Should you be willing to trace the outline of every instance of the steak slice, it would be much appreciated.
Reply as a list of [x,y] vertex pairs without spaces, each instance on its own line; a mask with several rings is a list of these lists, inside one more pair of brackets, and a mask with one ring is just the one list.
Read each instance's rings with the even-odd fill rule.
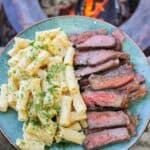
[[126,112],[129,117],[130,121],[130,123],[127,127],[129,131],[132,136],[136,136],[136,128],[138,124],[139,120],[139,117],[138,116],[134,116],[128,111]]
[[123,93],[125,92],[120,92],[116,90],[109,90],[97,91],[87,90],[83,92],[82,93],[83,99],[89,110],[96,110],[94,109],[98,107],[101,108],[127,108],[128,104],[128,99],[127,94]]
[[125,59],[125,60],[129,59],[129,55],[127,53],[119,52],[112,50],[103,50],[99,51],[92,51],[90,54],[89,52],[88,65],[95,65],[100,64],[112,59],[117,59],[117,58],[121,59]]
[[138,81],[134,79],[135,80],[131,81],[128,83],[118,88],[120,91],[123,91],[127,93],[128,94],[137,90],[140,88],[140,85]]
[[136,91],[140,88],[140,84],[144,83],[145,81],[144,77],[140,74],[138,73],[136,73],[135,76],[134,80],[133,80],[126,84],[118,88],[118,89],[127,93],[128,94],[132,93],[132,92]]
[[115,37],[116,41],[116,45],[115,49],[117,50],[121,50],[122,48],[123,41],[124,41],[126,37],[125,36],[125,35],[122,30],[118,29],[117,29],[111,34]]
[[133,80],[135,76],[134,72],[129,66],[125,65],[123,66],[118,68],[118,70],[116,69],[114,70],[110,70],[109,72],[102,75],[90,75],[89,80],[90,85],[92,89],[96,90],[100,89],[117,88],[122,86]]
[[145,84],[140,85],[140,88],[135,91],[133,91],[133,92],[129,94],[129,97],[130,101],[133,101],[143,97],[147,94],[147,88]]
[[94,49],[99,48],[113,48],[115,46],[116,42],[115,38],[113,36],[109,35],[95,35],[89,38],[85,41],[82,43],[76,45],[77,48],[83,50],[91,48],[96,48]]
[[117,59],[117,58],[121,59],[125,59],[125,60],[129,59],[129,55],[127,53],[119,52],[112,50],[90,50],[88,51],[77,51],[75,55],[74,62],[75,65],[94,65],[101,64],[109,60],[113,59]]
[[144,83],[145,81],[145,80],[144,76],[139,73],[136,73],[136,77],[135,75],[136,80],[140,83]]
[[89,81],[88,78],[82,78],[79,82],[80,86],[88,86],[89,85]]
[[95,75],[91,75],[89,78],[90,85],[92,89],[96,90],[101,89],[116,88],[117,88],[129,82],[134,79],[134,72],[130,74],[121,74],[117,76],[113,76],[107,77],[109,76]]
[[77,77],[81,77],[94,73],[102,71],[115,67],[119,65],[119,59],[115,59],[113,60],[109,60],[109,61],[99,65],[95,66],[89,66],[76,70],[76,75]]
[[69,36],[69,39],[74,45],[82,43],[88,39],[89,38],[95,35],[106,35],[107,33],[108,32],[104,29],[98,29],[100,30],[87,31],[80,34],[76,34]]
[[74,61],[74,65],[87,65],[89,56],[89,53],[92,51],[77,51],[76,49],[75,54]]
[[103,112],[89,112],[87,113],[88,125],[89,129],[100,128],[108,128],[113,127],[126,126],[130,124],[130,120],[128,116],[125,112],[121,111],[107,111]]
[[116,128],[114,129],[109,129],[95,133],[90,134],[86,136],[84,143],[86,149],[89,150],[100,147],[110,144],[123,141],[127,141],[130,140],[130,136],[127,128]]

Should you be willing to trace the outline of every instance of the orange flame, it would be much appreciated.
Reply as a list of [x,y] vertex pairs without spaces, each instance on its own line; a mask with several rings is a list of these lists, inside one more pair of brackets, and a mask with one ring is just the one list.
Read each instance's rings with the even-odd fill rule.
[[[109,0],[104,0],[101,2],[96,2],[93,0],[85,0],[85,6],[83,11],[83,15],[86,16],[90,17],[94,17],[94,18],[98,17],[99,14],[104,11],[104,7],[105,5],[108,1]],[[75,15],[75,11],[74,10],[70,10],[69,15]]]
[[101,2],[95,2],[95,7],[93,10],[94,4],[94,0],[85,0],[86,4],[85,5],[84,14],[85,16],[94,17],[94,18],[98,17],[99,14],[104,11],[104,7],[105,5],[108,1],[109,0],[104,0]]

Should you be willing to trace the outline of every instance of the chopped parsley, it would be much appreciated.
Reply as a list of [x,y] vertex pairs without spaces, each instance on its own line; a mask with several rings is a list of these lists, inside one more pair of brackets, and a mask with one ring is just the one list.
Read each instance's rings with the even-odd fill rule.
[[37,49],[41,49],[40,45],[37,44],[36,41],[32,41],[32,43],[31,41],[29,45],[34,48]]
[[48,91],[52,94],[56,93],[58,91],[57,86],[53,85],[50,87],[49,87]]
[[54,106],[54,111],[55,109],[58,114],[59,114],[61,108],[59,104],[57,103],[55,103]]
[[59,73],[65,70],[65,65],[64,64],[60,64],[56,63],[58,64],[53,64],[49,70],[48,69],[48,73],[47,78],[49,82],[50,82],[55,79],[56,79]]
[[35,104],[34,108],[36,112],[39,112],[41,109],[41,105],[39,104]]
[[46,93],[47,92],[43,91],[39,93],[39,95],[41,98],[45,97]]

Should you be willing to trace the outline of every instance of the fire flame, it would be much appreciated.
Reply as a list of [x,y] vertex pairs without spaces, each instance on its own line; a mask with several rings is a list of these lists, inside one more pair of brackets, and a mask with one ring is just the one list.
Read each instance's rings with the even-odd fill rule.
[[[85,16],[97,18],[101,12],[104,12],[104,8],[105,4],[109,1],[108,0],[104,0],[101,2],[100,2],[93,0],[85,0],[85,6],[83,11],[83,15]],[[70,14],[69,12],[70,15],[75,15],[75,14],[74,10],[70,10]]]
[[99,14],[104,11],[104,7],[108,0],[104,0],[101,2],[95,2],[95,7],[93,10],[94,4],[94,0],[85,0],[86,4],[85,5],[84,14],[85,16],[94,17],[94,18],[98,17]]

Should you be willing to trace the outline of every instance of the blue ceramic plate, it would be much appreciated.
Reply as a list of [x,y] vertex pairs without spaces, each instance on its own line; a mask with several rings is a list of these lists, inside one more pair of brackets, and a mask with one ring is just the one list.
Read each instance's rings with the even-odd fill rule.
[[[130,141],[128,142],[124,142],[107,146],[100,149],[107,150],[125,150],[131,147],[137,140],[140,137],[144,130],[149,120],[150,114],[150,79],[149,74],[150,76],[150,70],[148,64],[144,55],[134,42],[127,36],[126,40],[124,41],[123,46],[124,51],[130,54],[131,58],[131,60],[135,66],[136,71],[144,75],[148,89],[148,93],[147,96],[136,102],[130,105],[129,110],[135,115],[140,115],[140,119],[139,124],[137,130],[137,135],[136,137],[132,137]],[[34,39],[35,33],[37,31],[45,30],[60,27],[68,34],[73,33],[78,33],[89,30],[93,30],[101,28],[105,28],[110,34],[116,27],[113,26],[105,22],[90,18],[77,16],[73,17],[69,16],[63,16],[65,17],[61,17],[51,18],[34,25],[31,27],[25,30],[21,33],[17,35],[17,36],[30,39]],[[22,123],[17,121],[17,113],[14,111],[10,109],[8,112],[4,113],[0,113],[0,127],[2,131],[7,137],[11,143],[15,145],[15,142],[18,137],[22,137]],[[9,58],[7,55],[7,51],[9,51],[12,47],[14,43],[13,39],[8,45],[6,48],[6,50],[0,58],[0,84],[5,83],[6,83],[8,78],[7,75],[8,65],[7,67],[7,62]],[[61,143],[59,144],[55,144],[52,146],[52,150],[62,149],[69,150],[79,150],[83,149],[83,147],[75,144],[67,144]]]

